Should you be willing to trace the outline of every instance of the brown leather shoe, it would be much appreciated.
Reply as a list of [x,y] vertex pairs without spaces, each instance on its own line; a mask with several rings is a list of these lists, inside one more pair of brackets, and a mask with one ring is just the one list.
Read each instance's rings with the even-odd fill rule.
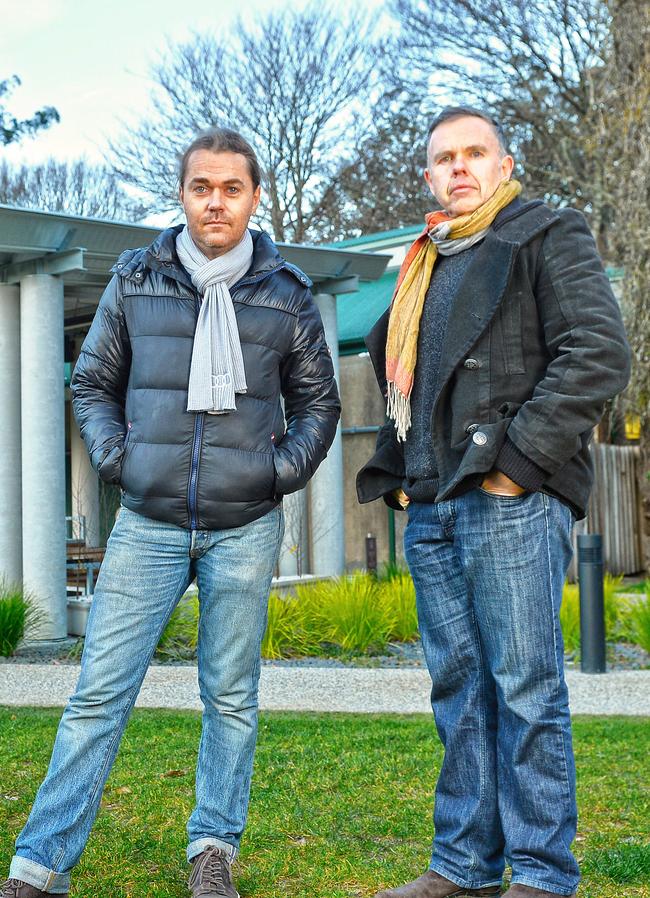
[[[40,898],[49,894],[29,884],[19,880],[13,879],[8,879],[0,888],[0,898]],[[58,898],[68,898],[67,894],[60,894]]]
[[394,889],[382,891],[376,894],[374,898],[451,898],[465,898],[465,896],[497,896],[501,894],[501,889],[498,885],[479,889],[468,889],[461,887],[433,871],[429,870],[419,878],[401,887]]
[[[531,887],[521,884],[513,884],[505,894],[505,898],[565,898],[557,893]],[[567,898],[576,898],[576,893],[574,893]]]
[[236,898],[240,897],[232,882],[230,861],[226,851],[215,846],[211,846],[192,860],[192,869],[189,879],[188,886],[194,898]]

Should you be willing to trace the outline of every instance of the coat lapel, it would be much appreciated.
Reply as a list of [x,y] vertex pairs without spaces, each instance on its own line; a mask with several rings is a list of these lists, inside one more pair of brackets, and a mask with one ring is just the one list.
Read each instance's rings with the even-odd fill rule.
[[494,315],[502,299],[509,280],[518,244],[500,240],[491,229],[482,242],[466,271],[453,300],[449,313],[447,328],[442,347],[439,372],[438,397],[455,368],[487,327]]

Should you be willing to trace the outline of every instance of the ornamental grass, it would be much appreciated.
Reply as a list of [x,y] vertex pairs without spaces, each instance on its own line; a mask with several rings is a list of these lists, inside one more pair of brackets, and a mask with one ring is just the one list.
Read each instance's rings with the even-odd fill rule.
[[3,579],[0,582],[0,655],[6,657],[12,656],[21,641],[39,621],[41,616],[34,604],[33,599],[27,594],[20,585],[11,583]]

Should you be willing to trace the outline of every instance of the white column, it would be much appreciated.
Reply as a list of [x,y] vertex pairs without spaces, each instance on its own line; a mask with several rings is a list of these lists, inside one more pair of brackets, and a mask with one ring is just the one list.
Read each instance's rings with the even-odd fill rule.
[[[340,423],[336,435],[327,457],[314,476],[310,485],[310,536],[313,567],[312,573],[316,575],[339,575],[343,573],[345,562],[344,510],[343,491],[343,459]],[[336,299],[334,295],[321,293],[314,296],[322,317],[327,341],[331,351],[337,382],[339,381],[338,336],[336,313]]]
[[70,439],[71,461],[71,507],[73,516],[81,516],[85,518],[86,531],[85,535],[86,545],[94,547],[99,545],[99,480],[91,464],[90,459],[70,405]]
[[0,510],[0,577],[12,583],[19,583],[22,579],[22,511],[20,377],[20,291],[17,285],[0,285]]
[[40,639],[59,639],[67,636],[65,514],[65,422],[63,325],[64,321],[63,284],[56,276],[39,274],[27,276],[21,280],[21,356],[22,434],[23,514],[23,581],[43,617],[34,636]]

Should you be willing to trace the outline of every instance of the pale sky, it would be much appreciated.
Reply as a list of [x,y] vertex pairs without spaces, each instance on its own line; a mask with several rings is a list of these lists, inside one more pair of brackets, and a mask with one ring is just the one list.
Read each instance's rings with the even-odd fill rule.
[[[0,0],[0,81],[16,73],[23,83],[11,96],[7,105],[10,112],[20,119],[28,117],[44,105],[56,106],[62,120],[34,138],[0,149],[0,157],[13,162],[39,162],[52,155],[60,159],[84,156],[100,161],[109,136],[116,137],[120,131],[120,120],[130,121],[147,110],[151,84],[148,78],[149,65],[166,45],[167,39],[182,40],[195,30],[215,31],[227,25],[240,13],[245,17],[259,15],[262,11],[286,5],[286,0],[128,0]],[[383,0],[359,0],[366,6],[379,10]],[[293,0],[292,6],[303,7],[305,0]],[[340,8],[340,3],[330,0],[331,9]]]

